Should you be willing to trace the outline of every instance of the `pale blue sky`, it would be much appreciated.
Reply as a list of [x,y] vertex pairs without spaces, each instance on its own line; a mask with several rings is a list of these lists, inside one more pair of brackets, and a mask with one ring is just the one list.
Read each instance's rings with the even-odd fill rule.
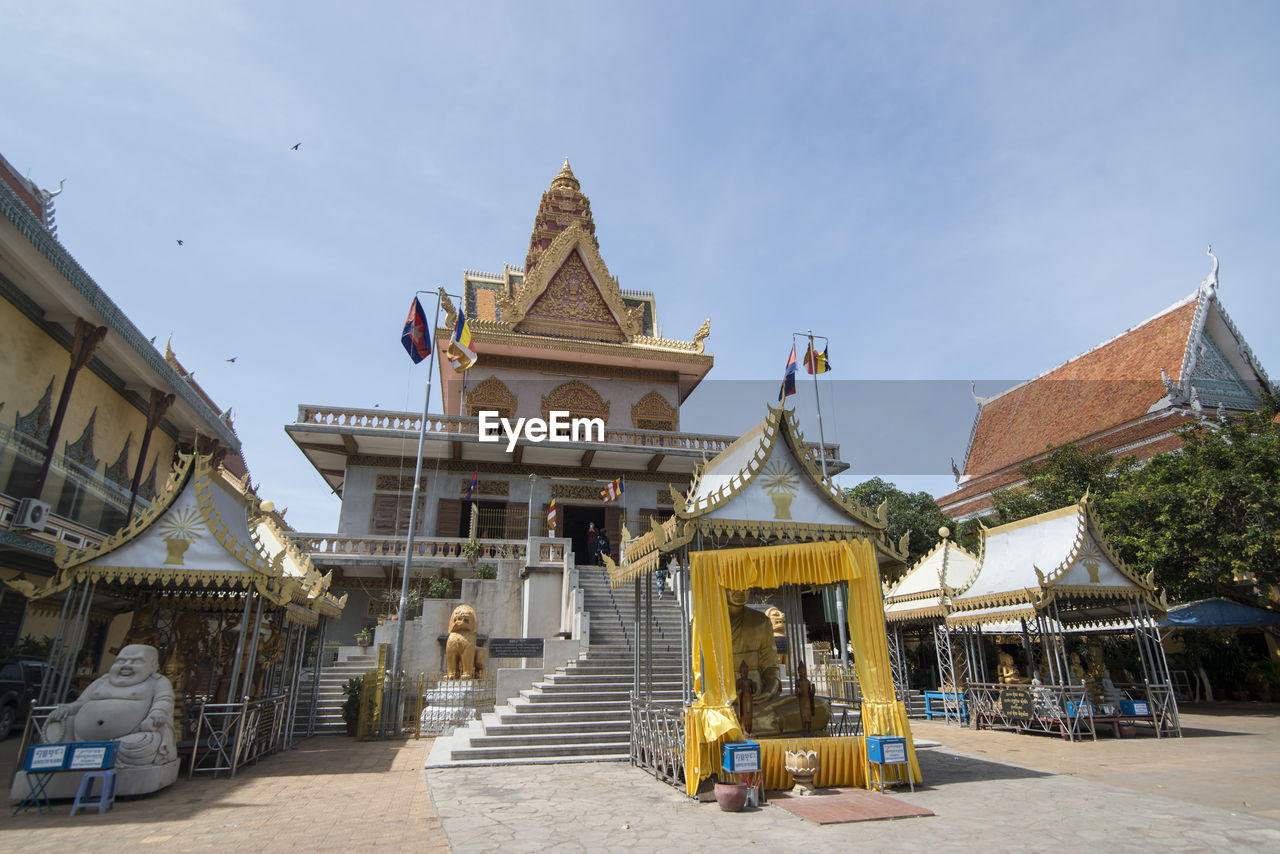
[[[539,198],[567,154],[592,203],[602,255],[624,287],[655,291],[664,334],[687,340],[710,315],[716,380],[779,380],[793,329],[827,334],[840,380],[1016,380],[1037,374],[1145,319],[1191,292],[1210,269],[1205,243],[1221,257],[1221,300],[1274,378],[1280,374],[1276,141],[1280,136],[1280,8],[1271,3],[800,3],[473,3],[27,2],[3,1],[7,79],[0,89],[0,154],[43,187],[68,179],[56,209],[60,240],[146,335],[166,339],[219,404],[232,407],[254,478],[300,530],[333,530],[338,504],[283,432],[300,402],[418,409],[425,375],[401,350],[398,332],[414,289],[459,288],[462,271],[522,264]],[[909,487],[946,491],[950,457],[962,457],[973,409],[965,403],[936,443],[936,476],[899,480]],[[876,473],[876,449],[855,448],[851,414],[829,425],[858,473]],[[745,430],[754,416],[716,432]]]

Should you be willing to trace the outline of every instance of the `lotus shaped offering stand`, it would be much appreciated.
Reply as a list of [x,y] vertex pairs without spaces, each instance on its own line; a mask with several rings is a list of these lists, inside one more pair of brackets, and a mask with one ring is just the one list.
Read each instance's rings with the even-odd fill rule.
[[803,796],[812,795],[818,793],[812,781],[820,769],[820,764],[818,752],[810,750],[802,751],[786,751],[784,757],[784,768],[792,776],[794,783],[793,792]]

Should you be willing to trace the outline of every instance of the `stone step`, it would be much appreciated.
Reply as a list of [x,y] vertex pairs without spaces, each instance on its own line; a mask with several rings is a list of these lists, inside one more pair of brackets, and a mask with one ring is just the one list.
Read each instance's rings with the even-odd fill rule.
[[571,722],[565,722],[562,716],[556,716],[554,720],[542,722],[522,720],[518,722],[508,723],[486,722],[484,728],[485,736],[509,736],[523,733],[531,735],[580,734],[606,732],[615,732],[619,730],[618,723],[614,716],[599,720],[583,720]]
[[612,701],[607,699],[596,701],[561,701],[549,700],[537,694],[532,694],[524,699],[530,702],[512,706],[518,711],[532,707],[537,710],[544,713],[570,713],[582,711],[600,711],[623,712],[629,714],[629,699]]
[[452,750],[452,758],[456,761],[491,762],[495,760],[506,760],[517,759],[523,762],[532,759],[552,759],[559,762],[590,761],[587,757],[600,756],[627,758],[630,754],[629,740],[625,738],[619,741],[608,741],[569,745],[551,745],[531,747],[471,747]]
[[494,713],[497,726],[540,727],[547,725],[582,725],[605,724],[615,725],[619,719],[629,719],[629,712],[620,718],[619,713],[615,710],[579,711],[569,712],[543,711],[540,707],[525,705],[500,709]]
[[486,729],[483,748],[539,748],[588,744],[617,743],[629,744],[629,729],[615,727],[611,730],[601,729],[585,732],[551,733],[543,732],[535,733],[522,733],[515,735],[496,735]]
[[[534,683],[533,687],[543,696],[563,697],[568,696],[597,696],[619,694],[629,695],[634,686],[634,682],[630,680],[623,682],[591,683],[588,690],[581,684],[563,684],[547,682]],[[676,679],[672,680],[654,681],[653,685],[660,692],[667,690],[679,690],[681,682]]]

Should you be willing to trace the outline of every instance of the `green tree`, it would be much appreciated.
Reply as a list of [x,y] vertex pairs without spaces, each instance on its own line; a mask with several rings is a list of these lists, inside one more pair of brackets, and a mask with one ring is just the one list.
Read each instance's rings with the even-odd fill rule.
[[874,514],[879,506],[887,500],[887,534],[896,542],[909,531],[909,562],[913,562],[924,556],[939,541],[938,530],[943,525],[955,530],[955,522],[939,508],[933,496],[923,491],[909,493],[897,488],[895,484],[876,477],[843,491],[846,498],[862,505],[869,511]]
[[1123,476],[1120,489],[1099,507],[1102,522],[1127,563],[1144,571],[1154,568],[1158,585],[1165,587],[1171,599],[1188,600],[1219,596],[1265,605],[1265,595],[1280,583],[1280,427],[1276,397],[1267,397],[1261,410],[1224,421],[1197,422],[1179,432],[1185,445],[1177,452],[1158,456]]
[[1075,445],[1065,445],[1050,449],[1041,461],[1024,464],[1019,470],[1026,484],[994,492],[995,524],[1004,524],[1064,507],[1079,501],[1087,491],[1100,508],[1116,490],[1125,475],[1137,466],[1132,455],[1116,458],[1104,451],[1085,452]]

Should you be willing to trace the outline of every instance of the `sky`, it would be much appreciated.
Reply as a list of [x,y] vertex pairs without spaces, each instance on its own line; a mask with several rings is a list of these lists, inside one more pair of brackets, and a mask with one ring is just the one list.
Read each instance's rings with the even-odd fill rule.
[[[761,418],[776,392],[794,332],[810,329],[831,339],[823,431],[851,464],[845,484],[874,475],[940,495],[953,488],[950,459],[962,462],[975,411],[969,382],[988,395],[1065,362],[1191,294],[1219,256],[1221,301],[1273,379],[1280,378],[1279,271],[1280,6],[1272,3],[687,3],[400,3],[0,0],[7,60],[0,100],[0,155],[43,188],[66,187],[56,201],[58,239],[146,336],[166,340],[220,407],[231,406],[253,480],[298,531],[334,531],[339,503],[284,432],[301,403],[420,411],[426,367],[413,368],[398,339],[414,291],[461,288],[463,271],[523,264],[539,199],[567,156],[592,206],[602,257],[623,288],[655,292],[663,335],[687,341],[711,317],[712,379],[681,410],[684,429],[736,435]],[[817,437],[809,385],[794,400],[808,437]],[[907,437],[911,447],[885,454],[877,443]],[[713,402],[727,396],[743,403],[732,415]]]

